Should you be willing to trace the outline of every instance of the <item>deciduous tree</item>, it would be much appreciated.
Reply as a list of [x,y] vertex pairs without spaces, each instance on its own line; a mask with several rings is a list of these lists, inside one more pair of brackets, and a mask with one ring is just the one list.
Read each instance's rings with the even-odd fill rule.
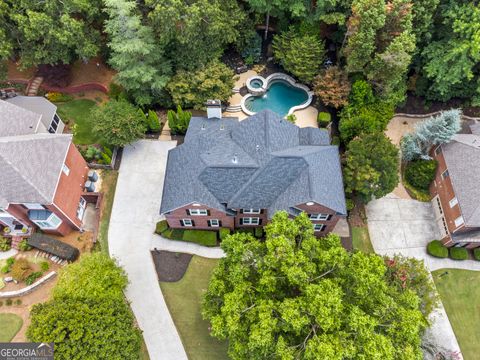
[[348,102],[348,97],[351,87],[347,74],[338,66],[330,66],[315,77],[314,84],[314,89],[315,95],[319,97],[325,105],[332,106],[335,108],[339,108],[346,105]]
[[267,358],[290,359],[422,359],[422,353],[420,349],[421,335],[427,324],[420,308],[422,303],[413,286],[397,286],[395,271],[388,270],[382,258],[375,254],[368,255],[361,252],[349,253],[342,247],[338,235],[331,234],[321,239],[315,238],[312,224],[305,213],[290,220],[286,212],[278,212],[265,228],[266,236],[265,241],[259,241],[249,234],[239,233],[229,236],[221,243],[226,255],[215,270],[203,302],[203,316],[211,322],[211,334],[220,339],[228,339],[230,357],[234,359],[263,359]]

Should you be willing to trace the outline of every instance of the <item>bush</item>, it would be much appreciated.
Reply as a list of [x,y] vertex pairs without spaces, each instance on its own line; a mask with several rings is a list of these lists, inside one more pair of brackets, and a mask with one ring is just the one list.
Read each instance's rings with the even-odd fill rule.
[[157,221],[155,232],[157,234],[162,235],[163,232],[169,228],[168,224],[166,220],[162,220],[158,222]]
[[179,104],[177,107],[177,112],[170,110],[167,113],[168,123],[170,130],[172,134],[185,134],[187,130],[192,116],[191,112],[183,111],[181,106]]
[[453,247],[449,249],[449,254],[451,259],[456,260],[464,260],[468,259],[468,250],[464,248],[458,247]]
[[339,146],[340,144],[340,138],[337,136],[333,136],[332,139],[331,144],[334,145]]
[[148,113],[147,117],[147,121],[148,129],[153,132],[159,132],[161,129],[160,122],[158,116],[156,112],[152,110],[149,110]]
[[0,251],[7,251],[11,249],[11,243],[10,239],[4,238],[5,237],[0,237]]
[[476,248],[474,249],[473,250],[473,255],[475,259],[475,260],[480,261],[480,248]]
[[41,271],[43,271],[44,272],[49,270],[49,263],[47,261],[43,261],[41,262],[40,263],[40,267]]
[[198,243],[198,244],[206,246],[216,246],[217,244],[217,234],[215,231],[201,230],[185,230],[183,236],[183,240],[185,241]]
[[409,184],[418,189],[424,190],[428,190],[430,184],[433,180],[435,176],[436,170],[438,165],[436,160],[417,160],[407,163],[405,171],[405,179]]
[[16,299],[15,302],[15,304],[19,306],[20,305],[22,304],[22,300],[20,299]]
[[32,249],[33,248],[29,245],[28,244],[27,239],[23,239],[18,245],[20,251],[28,251]]
[[1,272],[5,274],[11,271],[12,265],[14,264],[15,260],[13,257],[6,259],[6,264],[1,268]]
[[350,211],[354,209],[355,208],[355,204],[353,200],[351,199],[346,199],[346,205],[347,211]]
[[21,258],[21,259],[16,260],[11,269],[11,275],[15,280],[20,281],[24,281],[27,277],[29,274],[31,268],[29,262],[25,259]]
[[257,238],[262,238],[263,236],[263,228],[261,227],[256,227],[254,230],[254,236]]
[[6,301],[6,305],[9,306],[11,306],[13,302],[12,299],[7,299]]
[[49,101],[54,102],[66,102],[72,100],[73,98],[71,95],[65,94],[58,92],[48,92],[46,95],[46,97]]
[[26,277],[25,281],[26,283],[26,285],[30,285],[34,283],[36,280],[42,276],[42,272],[34,272],[32,273]]
[[318,114],[317,121],[320,128],[326,128],[331,121],[331,114],[327,112],[319,112]]
[[183,240],[183,230],[181,229],[173,229],[169,228],[162,232],[161,236],[162,236],[168,239],[175,240]]
[[126,98],[126,96],[124,88],[120,85],[113,82],[109,84],[109,91],[108,93],[109,97],[115,100],[125,100]]
[[220,228],[219,231],[219,236],[220,240],[224,240],[229,234],[230,236],[230,229],[226,228]]
[[447,248],[438,240],[432,240],[427,246],[427,253],[431,255],[432,256],[440,258],[447,258],[449,253]]
[[285,119],[290,122],[290,123],[295,124],[295,123],[297,119],[295,114],[290,114],[288,115],[287,115]]

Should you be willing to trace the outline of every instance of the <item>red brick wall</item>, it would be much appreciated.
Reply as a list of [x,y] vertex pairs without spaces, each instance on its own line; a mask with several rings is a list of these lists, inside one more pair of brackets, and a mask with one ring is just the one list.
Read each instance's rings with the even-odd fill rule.
[[316,203],[312,205],[308,205],[305,203],[301,204],[295,205],[296,208],[305,212],[308,214],[327,214],[331,215],[330,219],[326,221],[322,220],[312,220],[312,223],[317,224],[325,224],[326,228],[322,231],[318,232],[314,232],[316,236],[323,236],[327,234],[333,230],[340,218],[345,216],[337,215],[335,211],[320,204]]
[[265,226],[268,222],[268,217],[267,210],[262,208],[260,214],[243,214],[240,208],[238,212],[237,211],[237,216],[235,216],[235,226],[236,228],[241,227],[247,228],[258,227],[257,225],[244,225],[240,223],[240,219],[242,218],[249,217],[258,217],[260,218],[260,222],[259,226]]
[[62,170],[57,189],[55,194],[53,204],[59,209],[51,210],[56,213],[61,212],[64,218],[69,220],[75,226],[79,228],[81,225],[81,221],[76,216],[76,214],[80,198],[83,192],[83,188],[88,175],[88,168],[87,164],[79,152],[73,144],[70,144],[65,162],[70,170],[68,177]]
[[[210,208],[204,205],[196,206],[189,204],[173,211],[169,214],[165,215],[168,223],[171,228],[189,228],[191,227],[182,227],[180,220],[185,219],[191,219],[194,223],[194,227],[191,228],[200,229],[213,230],[218,228],[208,226],[208,220],[213,219],[218,219],[220,222],[220,227],[224,227],[229,228],[233,230],[234,226],[234,217],[226,214],[226,213],[216,209]],[[188,215],[188,209],[206,209],[209,211],[209,215],[204,216],[202,215]]]

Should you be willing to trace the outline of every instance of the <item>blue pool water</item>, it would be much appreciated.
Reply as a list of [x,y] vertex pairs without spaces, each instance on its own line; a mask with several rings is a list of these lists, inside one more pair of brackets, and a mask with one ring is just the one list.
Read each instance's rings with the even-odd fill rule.
[[276,80],[268,84],[270,85],[267,91],[264,95],[250,97],[246,100],[245,105],[247,109],[253,112],[258,112],[265,109],[269,109],[277,113],[282,116],[286,116],[288,113],[291,107],[302,104],[307,101],[308,95],[304,90],[290,85],[289,83],[282,80]]

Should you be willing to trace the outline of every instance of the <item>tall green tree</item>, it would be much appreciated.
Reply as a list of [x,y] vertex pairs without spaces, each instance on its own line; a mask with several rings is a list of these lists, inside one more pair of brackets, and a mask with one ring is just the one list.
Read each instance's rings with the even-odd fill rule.
[[164,49],[156,44],[151,27],[142,24],[142,19],[135,1],[125,0],[105,0],[105,10],[109,17],[105,24],[105,28],[110,40],[108,44],[111,50],[109,62],[118,72],[116,76],[117,82],[123,86],[139,105],[147,105],[155,102],[156,96],[163,90],[171,75],[171,65],[164,55]]
[[375,133],[364,135],[351,141],[348,145],[346,155],[346,164],[344,168],[344,174],[345,190],[347,194],[358,195],[364,202],[368,202],[373,198],[379,198],[384,196],[393,191],[398,184],[399,159],[398,150],[383,133]]
[[434,27],[434,19],[437,8],[441,0],[414,0],[412,9],[413,17],[413,30],[417,43],[422,45],[428,42],[432,38]]
[[175,64],[175,68],[193,70],[215,59],[219,58],[228,44],[234,43],[240,35],[238,29],[241,24],[246,21],[246,15],[236,0],[194,0],[190,1],[176,0],[146,0],[146,4],[153,8],[149,14],[158,42],[167,48],[171,59]]
[[304,82],[311,82],[320,71],[324,60],[326,51],[324,48],[324,43],[316,33],[291,27],[288,31],[275,36],[273,43],[274,56],[279,63],[287,70]]
[[0,5],[0,62],[5,59],[11,54],[13,46],[12,42],[12,38],[9,33],[10,29],[8,27],[7,17],[9,13],[9,8],[5,2],[1,2]]
[[239,233],[230,236],[221,243],[226,255],[215,270],[203,302],[203,316],[211,322],[211,334],[220,339],[228,339],[230,357],[234,359],[404,359],[422,359],[421,334],[427,324],[420,308],[421,301],[414,288],[397,286],[391,278],[383,259],[377,255],[368,255],[361,252],[349,253],[341,246],[339,237],[332,233],[321,239],[315,238],[312,224],[305,213],[290,220],[286,212],[278,212],[265,228],[266,236],[265,241],[259,241],[249,234]]
[[20,57],[22,67],[28,67],[33,65],[46,64],[52,65],[61,63],[68,64],[77,59],[85,60],[96,55],[98,51],[101,38],[98,23],[101,18],[101,0],[66,0],[62,1],[52,0],[39,1],[33,0],[6,0],[10,5],[10,20],[15,30],[13,36],[15,47]]

